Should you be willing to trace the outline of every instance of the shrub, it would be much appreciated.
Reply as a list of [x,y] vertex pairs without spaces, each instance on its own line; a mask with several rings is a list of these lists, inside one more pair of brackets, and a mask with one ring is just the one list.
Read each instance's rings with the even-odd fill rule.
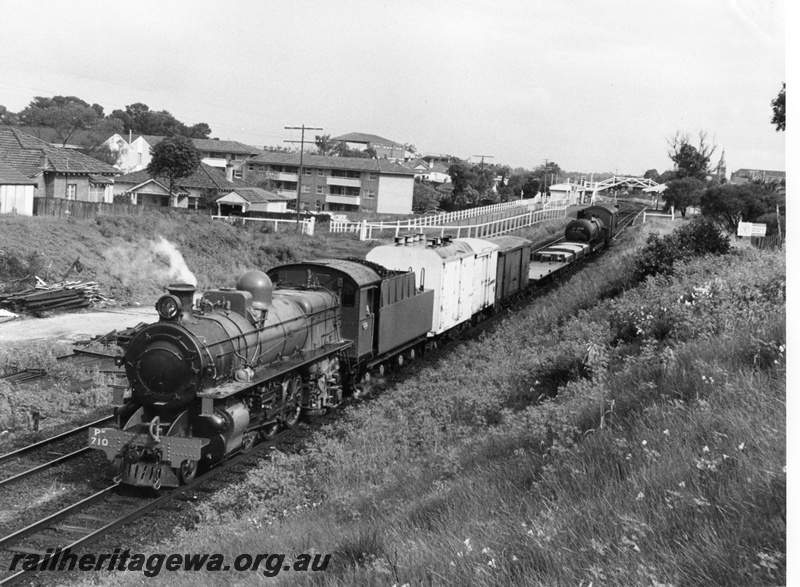
[[652,234],[648,237],[646,245],[642,251],[636,265],[636,275],[640,280],[652,275],[669,274],[676,262],[694,257],[706,255],[724,255],[730,251],[730,243],[713,222],[704,218],[699,218],[663,237]]

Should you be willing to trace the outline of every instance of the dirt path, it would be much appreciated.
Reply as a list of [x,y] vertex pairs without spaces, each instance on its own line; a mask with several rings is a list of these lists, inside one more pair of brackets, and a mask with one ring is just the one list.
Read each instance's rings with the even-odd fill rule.
[[131,308],[58,314],[47,318],[37,318],[22,316],[13,320],[0,323],[0,346],[12,344],[17,342],[44,339],[50,339],[70,341],[86,339],[99,335],[107,334],[113,330],[120,330],[134,326],[141,322],[154,323],[158,318],[154,308],[150,307]]

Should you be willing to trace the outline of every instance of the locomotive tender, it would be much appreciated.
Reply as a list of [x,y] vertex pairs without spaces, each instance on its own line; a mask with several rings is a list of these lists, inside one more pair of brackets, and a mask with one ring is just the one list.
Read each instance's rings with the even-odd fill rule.
[[606,244],[616,231],[617,210],[604,206],[588,207],[564,230],[568,241],[539,250],[531,260],[531,242],[521,237],[505,236],[483,239],[424,239],[421,234],[398,238],[395,244],[375,247],[364,260],[327,259],[283,265],[264,272],[251,270],[240,277],[234,287],[197,293],[193,285],[175,284],[156,303],[160,321],[138,330],[117,362],[124,366],[130,390],[115,388],[116,427],[90,429],[88,446],[104,451],[122,484],[159,488],[192,482],[201,465],[213,466],[236,452],[249,450],[257,440],[272,437],[280,427],[295,427],[303,413],[318,414],[339,404],[345,391],[391,364],[398,366],[524,295],[531,285],[552,279]]

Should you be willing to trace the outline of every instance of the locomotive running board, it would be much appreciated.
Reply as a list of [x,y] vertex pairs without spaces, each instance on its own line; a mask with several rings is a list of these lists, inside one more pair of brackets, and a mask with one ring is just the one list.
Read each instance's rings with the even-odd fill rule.
[[255,369],[254,374],[250,381],[246,382],[233,381],[198,393],[197,397],[202,399],[201,414],[209,414],[213,413],[214,400],[224,399],[262,383],[282,376],[306,365],[349,348],[353,344],[352,340],[339,343],[331,344],[309,351],[302,352],[291,356],[277,364],[273,364]]

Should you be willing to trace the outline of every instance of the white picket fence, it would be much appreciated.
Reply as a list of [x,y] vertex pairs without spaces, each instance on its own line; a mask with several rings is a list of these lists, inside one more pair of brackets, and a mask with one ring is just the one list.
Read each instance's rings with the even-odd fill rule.
[[[374,232],[393,231],[396,238],[402,232],[428,232],[432,229],[442,233],[446,230],[456,230],[459,235],[463,232],[483,236],[492,236],[527,226],[524,222],[534,224],[544,218],[533,220],[532,213],[556,211],[554,216],[547,214],[539,214],[536,218],[544,216],[551,217],[561,217],[565,215],[566,207],[570,202],[560,201],[544,204],[527,200],[519,200],[431,216],[425,216],[403,220],[374,222],[362,221],[331,221],[329,225],[330,232],[344,232],[359,233],[361,240],[371,240]],[[509,210],[519,210],[519,214],[476,224],[455,225],[451,223],[473,218],[478,218]],[[506,225],[515,226],[515,228],[497,228],[502,232],[485,233],[487,226],[501,227]]]
[[357,226],[360,240],[371,240],[375,231],[394,230],[394,237],[397,238],[402,233],[420,233],[429,236],[443,236],[448,235],[457,238],[482,238],[496,236],[507,233],[551,219],[566,218],[567,205],[549,206],[536,205],[540,209],[527,211],[521,210],[519,214],[481,223],[461,225],[440,225],[414,224],[408,225],[406,221],[391,224],[369,223],[365,220],[359,223],[349,223]]
[[[298,221],[291,219],[281,219],[263,218],[247,217],[223,216],[213,215],[212,219],[224,220],[232,223],[239,222],[245,223],[250,222],[254,222],[273,223],[274,230],[277,231],[279,224],[287,224],[296,225]],[[301,233],[306,235],[313,236],[315,227],[315,217],[300,220],[301,229]]]

